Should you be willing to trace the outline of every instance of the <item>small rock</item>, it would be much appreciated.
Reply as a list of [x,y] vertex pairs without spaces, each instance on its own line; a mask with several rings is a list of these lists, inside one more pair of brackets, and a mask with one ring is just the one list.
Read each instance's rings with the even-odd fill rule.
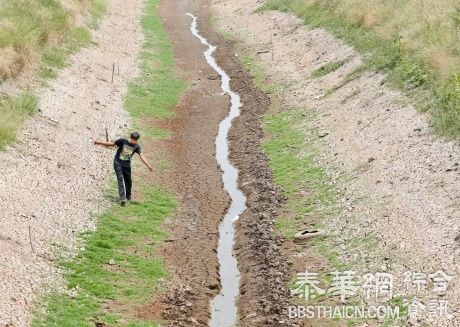
[[115,265],[115,260],[114,259],[110,259],[108,262],[109,265]]
[[305,230],[297,232],[294,237],[294,242],[297,243],[302,243],[315,237],[324,235],[324,231],[318,230]]

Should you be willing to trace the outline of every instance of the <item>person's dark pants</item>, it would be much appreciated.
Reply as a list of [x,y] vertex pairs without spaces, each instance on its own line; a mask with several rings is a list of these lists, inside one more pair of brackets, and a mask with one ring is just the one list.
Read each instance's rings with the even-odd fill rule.
[[118,183],[119,195],[121,200],[127,199],[130,200],[131,198],[132,179],[131,176],[131,166],[123,166],[117,163],[114,163],[114,168],[117,178]]

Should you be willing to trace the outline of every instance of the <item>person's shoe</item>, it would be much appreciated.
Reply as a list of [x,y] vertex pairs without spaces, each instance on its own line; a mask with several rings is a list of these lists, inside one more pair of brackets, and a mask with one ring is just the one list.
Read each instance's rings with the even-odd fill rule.
[[120,204],[121,206],[125,206],[126,202],[126,199],[121,199]]

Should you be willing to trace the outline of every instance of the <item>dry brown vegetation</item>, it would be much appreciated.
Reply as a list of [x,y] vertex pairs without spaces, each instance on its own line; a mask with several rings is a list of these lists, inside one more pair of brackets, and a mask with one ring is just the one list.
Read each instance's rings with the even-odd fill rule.
[[456,0],[409,0],[405,1],[393,0],[380,1],[376,0],[268,0],[263,8],[292,12],[314,27],[323,27],[349,42],[361,52],[367,54],[367,67],[388,73],[390,84],[410,91],[418,108],[433,112],[433,122],[437,131],[450,137],[460,139],[460,3]]
[[446,78],[460,72],[460,5],[458,1],[452,0],[442,0],[438,1],[424,0],[390,1],[362,0],[348,0],[342,1],[332,0],[334,12],[346,18],[350,23],[360,25],[372,29],[384,39],[389,40],[400,37],[406,49],[421,59],[435,66],[441,77]]
[[18,0],[14,1],[0,0],[0,79],[4,80],[18,76],[22,71],[36,68],[40,65],[42,56],[48,47],[54,47],[62,45],[72,34],[77,25],[83,26],[85,22],[83,18],[90,10],[94,16],[98,16],[98,9],[92,6],[99,1],[85,0],[80,1],[74,0]]
[[[106,9],[106,0],[0,0],[0,84],[6,80],[16,78],[21,74],[27,72],[27,76],[38,76],[43,79],[55,77],[58,69],[64,66],[68,55],[90,41],[90,33],[87,27],[95,27]],[[18,90],[18,96],[11,96],[4,94],[0,94],[0,149],[15,140],[17,131],[27,117],[35,112],[37,100],[30,90]]]

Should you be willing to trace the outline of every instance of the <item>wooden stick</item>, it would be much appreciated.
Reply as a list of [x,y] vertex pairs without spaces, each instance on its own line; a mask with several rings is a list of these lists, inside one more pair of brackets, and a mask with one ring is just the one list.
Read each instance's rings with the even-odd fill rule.
[[115,62],[113,62],[112,71],[112,76],[111,83],[113,84],[115,69]]
[[274,50],[273,37],[273,33],[271,36],[271,58],[273,62],[274,60]]
[[29,238],[30,244],[32,251],[32,253],[35,253],[33,244],[32,240],[31,231],[31,227],[29,224],[28,228],[29,232]]

